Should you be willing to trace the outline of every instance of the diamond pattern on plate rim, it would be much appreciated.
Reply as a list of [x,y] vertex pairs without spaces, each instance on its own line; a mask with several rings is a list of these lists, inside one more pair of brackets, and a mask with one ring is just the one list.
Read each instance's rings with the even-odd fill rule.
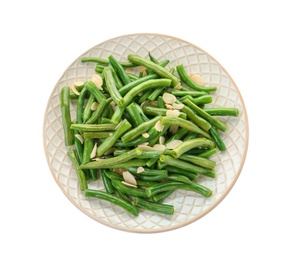
[[[191,43],[169,36],[153,34],[135,34],[115,38],[97,45],[92,48],[75,60],[63,74],[53,90],[47,105],[45,116],[43,132],[44,146],[48,164],[55,180],[64,193],[74,205],[90,217],[101,223],[118,229],[136,232],[156,232],[174,229],[192,223],[212,210],[225,196],[238,178],[245,159],[248,142],[248,123],[244,103],[237,87],[231,78],[221,65],[208,54]],[[134,53],[147,58],[149,50],[158,60],[167,59],[171,61],[167,68],[171,68],[183,62],[186,72],[192,71],[205,79],[207,85],[215,85],[219,88],[213,96],[214,103],[210,105],[216,107],[220,106],[237,107],[241,112],[240,118],[221,118],[224,122],[228,123],[228,131],[223,135],[227,148],[227,152],[215,154],[213,158],[217,163],[216,167],[217,179],[210,179],[202,176],[199,181],[213,190],[213,194],[210,198],[206,199],[193,192],[185,191],[176,191],[164,201],[175,206],[175,212],[174,216],[166,216],[147,211],[140,211],[139,217],[132,217],[123,209],[105,201],[86,199],[80,191],[75,172],[66,154],[69,149],[63,145],[63,135],[59,99],[60,89],[64,86],[70,86],[77,80],[87,81],[94,73],[95,63],[81,63],[81,56],[92,56],[106,58],[111,54],[121,61],[126,61],[127,54]],[[89,183],[89,188],[104,189],[101,180]],[[75,119],[75,102],[72,102],[72,119]]]

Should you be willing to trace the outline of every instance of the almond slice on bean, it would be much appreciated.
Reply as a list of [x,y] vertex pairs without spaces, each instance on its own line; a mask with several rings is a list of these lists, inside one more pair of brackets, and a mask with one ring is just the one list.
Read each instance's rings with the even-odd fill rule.
[[92,74],[91,80],[96,86],[98,89],[103,90],[102,86],[103,84],[103,80],[100,75],[96,74],[94,74],[93,76]]
[[168,149],[174,149],[182,143],[184,142],[180,140],[174,140],[170,142],[166,145],[167,150]]
[[160,121],[157,121],[154,127],[155,127],[155,129],[159,132],[163,131],[164,127],[164,125],[162,125]]
[[172,132],[170,133],[174,134],[178,131],[179,127],[179,126],[172,125],[171,127],[170,125],[169,132]]
[[128,183],[133,185],[137,185],[137,183],[135,178],[129,171],[125,171],[121,174],[123,174],[124,181]]
[[164,93],[162,97],[165,103],[167,104],[171,104],[175,103],[177,99],[176,98],[173,94],[168,93]]
[[189,76],[192,81],[201,86],[204,86],[205,85],[205,81],[204,80],[201,76],[196,74],[190,73]]
[[152,148],[155,150],[160,151],[164,151],[166,148],[166,146],[161,144],[155,144]]
[[75,134],[75,136],[81,143],[82,145],[84,141],[84,140],[83,136],[79,134]]
[[159,139],[159,144],[163,145],[165,142],[165,137],[164,136],[160,136]]
[[166,115],[167,116],[171,116],[178,117],[180,115],[180,111],[178,110],[167,110]]
[[95,157],[96,157],[97,143],[95,143],[92,151],[90,155],[90,157],[91,159]]
[[83,86],[84,84],[84,82],[80,80],[78,80],[73,84],[76,86]]
[[173,103],[172,106],[174,109],[180,110],[184,108],[184,104],[180,103],[181,104]]
[[97,109],[98,105],[98,103],[97,102],[93,102],[91,106],[91,110],[94,111]]
[[170,110],[173,110],[175,108],[173,106],[169,104],[165,104],[166,108]]
[[150,135],[148,133],[144,133],[141,135],[145,138],[148,138]]
[[137,188],[137,186],[126,182],[124,181],[122,181],[122,183],[128,186]]
[[80,94],[76,88],[76,86],[77,85],[73,84],[70,89],[71,89],[71,91],[77,95],[81,95]]
[[142,172],[146,170],[142,167],[140,165],[137,169],[137,173],[141,173]]
[[182,87],[180,82],[179,84],[178,84],[173,88],[176,90],[180,90]]

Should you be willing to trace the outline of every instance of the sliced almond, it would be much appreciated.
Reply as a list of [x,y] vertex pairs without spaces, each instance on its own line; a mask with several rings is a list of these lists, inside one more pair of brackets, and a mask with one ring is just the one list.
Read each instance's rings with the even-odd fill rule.
[[124,181],[133,185],[137,185],[137,183],[135,177],[128,171],[124,171],[123,174]]
[[80,94],[76,88],[76,86],[77,85],[73,84],[70,89],[71,89],[71,91],[77,95],[81,95]]
[[165,103],[167,104],[171,104],[175,103],[177,99],[176,98],[175,96],[169,93],[164,93],[162,97]]
[[164,127],[164,125],[162,125],[160,121],[157,121],[154,127],[155,127],[155,129],[159,132],[163,131]]
[[97,74],[93,74],[95,75],[92,75],[91,80],[96,86],[98,89],[103,90],[102,86],[103,84],[103,80],[101,76]]
[[113,172],[120,174],[122,174],[125,170],[122,168],[115,168],[114,167]]
[[166,108],[170,110],[173,110],[175,108],[173,106],[169,104],[165,104]]
[[190,73],[189,75],[190,79],[198,85],[203,86],[205,85],[205,81],[204,80],[201,76],[196,74]]
[[167,110],[166,115],[167,116],[171,116],[178,117],[180,115],[180,111],[178,110]]
[[81,143],[82,145],[84,141],[84,140],[83,136],[79,134],[75,134],[75,136]]
[[137,173],[141,173],[142,172],[146,170],[142,167],[140,165],[137,169]]
[[143,66],[138,66],[137,68],[137,72],[142,72],[146,71],[146,68]]
[[159,144],[163,145],[165,142],[165,137],[164,136],[160,136],[159,139]]
[[113,100],[110,104],[110,105],[115,112],[116,109],[116,105],[114,101]]
[[96,157],[97,143],[95,143],[91,153],[90,156],[91,159],[95,157]]
[[137,96],[141,96],[139,97],[143,96],[143,92],[141,92],[137,94],[139,95]]
[[179,126],[172,125],[171,127],[170,125],[169,131],[170,133],[174,134],[178,131],[179,127]]
[[184,104],[180,103],[181,104],[173,103],[172,105],[174,109],[180,110],[184,108]]
[[178,84],[173,88],[176,90],[180,90],[182,87],[180,82],[179,84]]
[[104,153],[104,155],[108,155],[113,153],[115,150],[115,148],[111,147],[113,148],[111,148]]
[[148,138],[150,135],[148,133],[144,133],[141,135],[145,138]]
[[76,86],[83,86],[84,84],[84,82],[80,80],[78,80],[73,84]]
[[152,148],[155,150],[160,151],[164,151],[166,148],[166,146],[161,144],[155,144]]
[[153,147],[145,145],[139,145],[138,148],[140,148],[140,149],[145,151],[146,150],[155,150]]
[[97,102],[93,102],[91,106],[91,110],[94,111],[97,109],[98,105],[98,103]]
[[166,148],[169,149],[174,149],[182,143],[184,142],[180,140],[174,140],[172,141],[167,144],[166,143]]
[[137,186],[126,182],[124,181],[122,181],[122,183],[128,186],[137,188]]
[[127,73],[133,74],[134,73],[132,69],[130,68],[126,68],[125,71]]

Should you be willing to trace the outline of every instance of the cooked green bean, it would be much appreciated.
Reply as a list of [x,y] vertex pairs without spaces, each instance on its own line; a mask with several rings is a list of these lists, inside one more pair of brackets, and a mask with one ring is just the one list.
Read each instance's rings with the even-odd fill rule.
[[216,91],[217,87],[203,87],[197,84],[191,80],[189,76],[186,72],[184,68],[183,64],[179,64],[181,65],[176,66],[177,71],[181,79],[185,84],[194,89],[200,91],[209,92]]
[[148,197],[154,196],[156,194],[160,192],[164,192],[164,191],[181,189],[191,191],[198,193],[207,198],[208,197],[212,194],[212,191],[206,187],[199,184],[193,182],[190,184],[183,183],[170,181],[165,181],[167,182],[163,182],[157,185],[151,186],[146,188],[146,193]]
[[101,159],[91,162],[85,163],[80,166],[82,170],[83,169],[88,169],[107,168],[115,168],[117,164],[122,164],[129,161],[130,160],[135,158],[142,154],[142,150],[138,148],[133,149],[119,156],[111,158],[105,159]]
[[61,90],[61,103],[60,101],[62,120],[62,125],[64,133],[64,138],[65,144],[66,146],[70,146],[73,145],[74,141],[74,136],[73,131],[74,130],[70,129],[71,123],[70,104],[70,100],[69,96],[70,92],[70,88],[68,87],[63,87]]
[[203,110],[207,113],[211,115],[212,116],[233,116],[238,117],[239,115],[239,110],[236,108],[204,108]]
[[200,116],[204,118],[206,120],[211,124],[213,125],[218,129],[224,132],[225,131],[227,130],[227,125],[224,123],[220,121],[216,118],[210,115],[206,112],[191,101],[192,100],[187,99],[183,101],[185,102],[184,103],[190,107],[193,110]]
[[108,106],[111,101],[109,99],[105,100],[102,100],[99,104],[99,105],[95,111],[94,110],[91,116],[86,122],[88,124],[92,124],[97,122],[97,121],[101,116],[106,107]]
[[125,85],[130,83],[131,81],[129,77],[125,71],[122,65],[111,55],[108,58],[109,62],[111,65],[115,70],[117,74]]
[[105,132],[83,132],[83,137],[86,138],[90,138],[99,139],[106,138],[113,134],[113,132],[109,131]]
[[70,149],[67,153],[70,159],[71,160],[76,171],[76,173],[80,187],[81,192],[82,191],[86,189],[87,189],[87,183],[84,172],[83,171],[80,167],[78,162],[77,159],[75,151],[76,150]]
[[[83,63],[86,62],[92,62],[104,65],[108,65],[109,64],[109,60],[104,59],[96,57],[84,57],[80,59]],[[136,65],[129,62],[118,62],[124,67],[135,67]]]
[[94,96],[98,103],[102,103],[100,102],[107,99],[106,98],[105,96],[101,91],[101,90],[97,88],[95,84],[91,81],[89,81],[85,83],[85,88]]
[[135,128],[129,131],[121,137],[121,140],[125,143],[126,143],[136,138],[150,129],[159,121],[161,117],[159,116],[157,116],[152,119],[148,121],[143,123]]
[[164,102],[162,97],[160,96],[159,95],[157,99],[158,107],[161,108],[167,108],[165,106],[165,102]]
[[126,107],[126,111],[127,111],[131,118],[135,123],[136,126],[138,126],[145,122],[146,121],[140,112],[137,108],[137,106],[140,106],[134,102],[132,103],[128,106]]
[[171,93],[172,94],[177,97],[190,96],[195,97],[204,96],[202,95],[207,95],[207,93],[205,92],[200,91],[196,91],[180,90],[172,90]]
[[93,95],[90,95],[88,99],[84,109],[83,112],[83,122],[86,122],[91,116],[92,112],[91,107],[92,105],[95,101],[95,99]]
[[106,67],[103,72],[104,77],[107,88],[108,91],[111,97],[117,105],[122,98],[122,97],[119,92],[116,85],[112,72],[112,69],[110,67]]
[[179,117],[165,116],[160,119],[161,124],[164,125],[174,125],[179,126],[188,130],[202,135],[203,136],[208,138],[211,139],[210,135],[206,132],[199,128],[198,126],[191,122],[186,120]]
[[[114,168],[128,168],[133,167],[146,166],[146,160],[142,159],[131,159],[131,160],[121,163],[114,164],[113,167]],[[105,167],[108,168],[112,168],[110,167]]]
[[108,201],[116,205],[121,207],[134,216],[138,216],[139,212],[137,208],[127,201],[119,197],[112,194],[107,193],[103,191],[98,190],[86,189],[85,192],[85,196],[88,197],[92,197]]
[[159,203],[163,201],[168,197],[175,191],[173,190],[170,190],[162,192],[156,194],[152,196],[152,198],[154,202],[158,202]]
[[226,146],[218,132],[218,130],[213,127],[209,130],[209,132],[217,146],[220,151],[226,151]]
[[110,65],[109,66],[111,69],[112,75],[114,79],[116,86],[116,87],[118,90],[123,87],[123,84],[121,80],[117,74],[114,68]]
[[[144,113],[148,115],[152,115],[155,116],[159,115],[162,116],[166,116],[168,110],[169,109],[156,107],[144,105],[143,108]],[[187,116],[186,113],[182,112],[181,111],[179,117],[185,119],[186,119]]]
[[174,207],[171,205],[166,204],[162,204],[146,200],[136,197],[133,203],[134,206],[151,211],[163,214],[169,215],[173,215],[174,213]]
[[184,128],[180,128],[176,133],[172,135],[169,139],[165,141],[165,144],[167,144],[172,141],[175,140],[179,140],[189,132],[188,130]]
[[139,197],[146,198],[148,197],[145,190],[138,188],[132,187],[122,183],[121,181],[114,179],[111,180],[113,186],[114,186],[116,190],[118,190],[123,193],[127,194],[134,197]]
[[161,157],[160,155],[160,162],[164,163],[167,165],[175,167],[188,171],[190,171],[198,175],[202,175],[207,176],[213,178],[216,176],[214,171],[212,170],[206,169],[202,167],[194,165],[191,163],[177,159],[171,156],[166,155],[162,155]]
[[171,73],[166,69],[161,66],[160,65],[134,54],[129,54],[128,56],[128,60],[133,63],[139,65],[141,65],[153,71],[162,77],[167,78],[171,80],[171,85],[174,86],[178,85],[180,83],[180,79]]
[[212,141],[205,138],[196,138],[194,139],[185,141],[172,150],[172,153],[173,157],[178,158],[184,153],[194,148],[206,148],[211,149],[215,147],[215,143]]
[[117,125],[113,124],[71,124],[71,129],[75,129],[80,131],[91,132],[111,131],[115,130]]
[[169,174],[180,174],[187,177],[192,181],[199,175],[194,173],[193,172],[182,169],[172,166],[167,165],[167,166],[164,167],[164,169],[168,170]]
[[197,138],[198,136],[198,134],[196,133],[189,132],[183,139],[183,141],[185,141]]
[[83,158],[82,163],[86,163],[90,161],[91,159],[91,153],[95,144],[95,143],[94,139],[88,138],[86,139],[84,139],[84,143]]
[[86,96],[87,90],[85,86],[80,93],[80,94],[77,100],[76,117],[77,124],[82,124],[83,122],[83,113],[84,101]]
[[105,188],[108,193],[113,194],[115,191],[115,189],[111,182],[111,179],[106,175],[106,171],[108,170],[104,169],[100,169],[101,174],[103,182]]
[[96,156],[99,157],[100,157],[111,148],[113,147],[118,138],[119,138],[132,127],[130,123],[125,119],[117,126],[117,127],[111,136],[107,137],[98,147],[96,151]]
[[[156,150],[143,150],[142,154],[136,158],[141,159],[145,159],[158,158],[162,153],[162,151]],[[114,156],[117,156],[122,154],[123,153],[129,151],[127,150],[122,150],[118,149],[114,151]]]
[[211,156],[216,153],[217,153],[217,149],[215,148],[211,149],[207,151],[203,151],[205,152],[199,154],[198,156],[200,157],[207,158]]
[[157,89],[156,89],[148,96],[148,100],[153,101],[155,101],[158,97],[163,91],[163,89],[161,88]]
[[169,174],[167,178],[168,181],[175,181],[183,183],[191,184],[192,182],[189,178],[181,174]]

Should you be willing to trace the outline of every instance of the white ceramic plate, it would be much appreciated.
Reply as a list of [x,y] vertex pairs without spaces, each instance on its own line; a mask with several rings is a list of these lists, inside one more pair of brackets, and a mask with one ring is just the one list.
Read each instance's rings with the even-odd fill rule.
[[[76,59],[65,71],[54,88],[49,98],[45,114],[43,131],[44,145],[47,161],[54,179],[68,199],[79,209],[88,216],[101,223],[117,229],[134,232],[157,232],[175,229],[191,223],[204,216],[220,203],[232,188],[241,172],[245,160],[248,144],[248,121],[245,106],[238,88],[228,73],[216,60],[203,50],[188,42],[174,37],[156,34],[135,34],[116,37],[95,46]],[[205,80],[207,85],[215,85],[219,88],[213,96],[213,107],[237,107],[240,111],[239,118],[229,117],[224,117],[220,119],[228,124],[228,130],[223,135],[223,139],[227,147],[227,152],[217,154],[212,157],[217,163],[215,170],[218,176],[214,179],[202,178],[198,182],[208,187],[213,191],[213,195],[206,199],[192,192],[179,190],[173,193],[165,202],[174,206],[175,214],[171,216],[167,216],[146,211],[141,211],[138,217],[131,216],[123,209],[108,202],[95,199],[87,199],[79,190],[76,175],[71,163],[66,154],[68,149],[64,145],[59,97],[60,89],[64,86],[69,86],[77,80],[87,81],[94,72],[95,63],[81,63],[81,57],[88,56],[106,58],[111,54],[120,61],[126,61],[127,54],[134,53],[146,58],[149,51],[159,60],[168,59],[172,62],[167,66],[170,68],[182,63],[187,72],[191,71],[202,76]],[[89,184],[89,188],[104,189],[101,180]],[[75,105],[72,105],[72,117],[75,118]]]

